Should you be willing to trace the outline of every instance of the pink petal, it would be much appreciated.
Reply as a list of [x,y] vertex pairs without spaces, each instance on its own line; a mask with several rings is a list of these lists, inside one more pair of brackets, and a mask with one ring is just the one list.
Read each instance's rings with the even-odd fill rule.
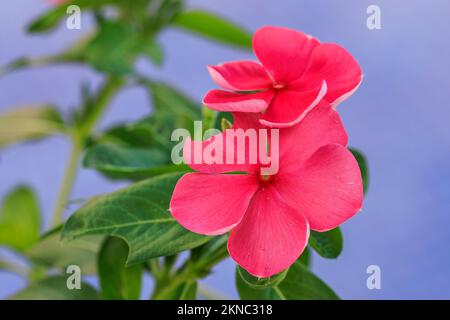
[[214,110],[232,112],[260,112],[266,109],[275,93],[271,90],[248,94],[243,94],[230,92],[219,90],[212,90],[208,92],[203,101],[205,105]]
[[272,86],[272,82],[265,68],[257,62],[251,61],[238,61],[236,62],[229,62],[216,66],[208,66],[208,71],[215,82],[224,89],[232,91],[247,91],[268,89]]
[[321,147],[330,144],[336,144],[347,145],[348,137],[338,113],[330,107],[328,103],[322,101],[298,124],[289,128],[280,130],[280,172],[289,172],[294,171],[315,152]]
[[296,210],[284,203],[279,195],[273,187],[270,186],[266,189],[260,189],[253,198],[243,219],[232,231],[228,243],[228,249],[231,257],[235,261],[252,275],[264,278],[274,275],[284,270],[297,260],[306,246],[309,236],[309,230],[308,223],[304,217]]
[[261,119],[262,124],[269,127],[286,128],[295,125],[301,121],[322,99],[325,95],[327,90],[326,82],[322,82],[320,86],[312,90],[304,92],[299,92],[287,90],[280,90],[273,99],[269,107],[263,115]]
[[[187,139],[184,145],[183,152],[184,162],[189,165],[192,169],[205,173],[245,172],[250,173],[255,172],[259,170],[259,158],[253,159],[250,155],[250,144],[248,140],[245,140],[245,144],[238,143],[238,139],[227,139],[227,132],[223,132],[213,136],[209,139],[204,141],[194,141]],[[254,113],[235,112],[233,115],[234,121],[232,129],[242,129],[244,130],[251,129],[254,133],[257,137],[259,133],[258,129],[262,127],[259,122],[260,114]],[[227,154],[231,152],[235,155],[231,159],[231,163],[227,164]],[[243,161],[239,161],[238,155],[243,155]],[[217,143],[223,147],[219,148]],[[215,149],[213,153],[211,149]]]
[[251,175],[216,175],[197,173],[188,173],[179,180],[174,190],[170,205],[170,211],[175,219],[183,226],[190,231],[201,234],[210,235],[219,235],[227,232],[240,222],[244,214],[247,209],[251,199],[259,186],[255,177]]
[[301,79],[291,84],[290,86],[299,90],[306,90],[312,86],[314,87],[324,79],[327,83],[328,90],[325,99],[334,107],[347,98],[355,91],[362,81],[362,71],[357,61],[352,57],[350,53],[343,48],[335,44],[322,44],[313,51],[309,65]]
[[287,203],[302,213],[310,224],[311,229],[319,231],[326,231],[337,227],[355,214],[361,209],[363,197],[362,177],[356,159],[344,146],[336,144],[330,144],[319,149],[295,172],[280,175],[277,180],[275,186]]
[[303,33],[292,29],[281,27],[264,27],[256,31],[253,40],[253,48],[256,55],[266,69],[270,71],[276,81],[282,82],[286,83],[297,79],[302,75],[306,68],[314,48],[318,46],[319,42],[315,39]]

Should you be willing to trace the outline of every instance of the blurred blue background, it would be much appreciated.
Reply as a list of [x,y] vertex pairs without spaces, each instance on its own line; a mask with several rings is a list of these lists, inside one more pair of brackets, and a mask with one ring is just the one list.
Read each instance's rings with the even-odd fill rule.
[[[343,299],[413,299],[450,298],[450,232],[450,109],[447,95],[450,88],[450,2],[445,0],[364,1],[304,0],[251,0],[241,1],[219,0],[191,0],[189,6],[209,9],[231,19],[252,31],[263,25],[279,25],[291,27],[313,35],[326,42],[336,42],[347,48],[359,61],[365,74],[364,82],[354,96],[338,107],[348,132],[351,145],[363,150],[368,157],[371,177],[369,191],[361,213],[343,225],[344,237],[344,251],[338,260],[326,260],[314,255],[313,268]],[[167,81],[199,100],[214,85],[206,70],[206,65],[231,60],[252,58],[251,54],[212,43],[175,30],[165,31],[160,40],[167,54],[164,68],[158,69],[143,61],[138,67],[148,75]],[[63,137],[54,137],[41,142],[16,146],[0,151],[0,197],[20,182],[35,187],[46,216],[45,227],[53,205],[69,152],[69,143]],[[101,77],[88,68],[69,66],[57,66],[22,71],[0,78],[0,112],[15,106],[51,102],[67,113],[79,103],[79,84],[85,80],[98,85]],[[64,48],[89,28],[89,17],[83,16],[83,29],[70,31],[62,27],[49,35],[28,36],[24,31],[26,23],[49,7],[43,0],[2,1],[0,12],[0,66],[18,57],[50,54]],[[99,127],[104,128],[114,123],[136,119],[148,113],[151,108],[146,93],[139,89],[129,89],[118,95]],[[93,171],[81,169],[71,199],[77,199],[114,190],[125,184],[109,182]],[[238,297],[234,285],[234,263],[228,259],[218,267],[205,282],[231,297]],[[22,288],[25,284],[19,277],[0,271],[0,298],[4,298]],[[366,268],[373,264],[381,266],[382,290],[368,290],[366,286]],[[366,26],[366,9],[371,3],[381,7],[382,30],[369,30]],[[152,285],[147,281],[146,290]]]

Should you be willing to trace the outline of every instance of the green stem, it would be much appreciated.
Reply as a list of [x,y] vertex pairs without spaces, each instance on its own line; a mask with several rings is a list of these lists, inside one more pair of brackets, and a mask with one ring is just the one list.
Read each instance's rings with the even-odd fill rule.
[[56,227],[62,223],[66,204],[67,204],[72,188],[75,178],[77,172],[79,159],[81,155],[82,150],[82,146],[81,141],[75,138],[72,138],[72,149],[70,155],[69,160],[63,180],[61,186],[60,190],[54,209],[52,219],[52,227]]
[[79,160],[84,147],[86,139],[90,136],[93,130],[103,114],[104,111],[115,94],[120,89],[124,82],[123,78],[113,77],[108,77],[104,85],[98,93],[94,103],[80,126],[80,127],[75,128],[71,134],[72,148],[65,175],[62,182],[59,195],[56,201],[52,218],[52,227],[56,227],[63,222],[64,210],[70,196],[77,172]]
[[15,264],[15,263],[4,260],[0,260],[0,270],[3,270],[11,272],[21,276],[25,278],[28,276],[28,270],[19,265]]
[[152,299],[155,300],[163,300],[167,299],[167,295],[168,295],[179,286],[185,282],[192,278],[192,276],[190,276],[188,272],[183,272],[176,275],[176,276],[169,280],[165,280],[164,282],[169,282],[162,289],[158,290],[153,294]]
[[198,293],[208,300],[230,300],[230,298],[219,292],[218,292],[214,289],[209,287],[204,284],[199,284],[198,287]]

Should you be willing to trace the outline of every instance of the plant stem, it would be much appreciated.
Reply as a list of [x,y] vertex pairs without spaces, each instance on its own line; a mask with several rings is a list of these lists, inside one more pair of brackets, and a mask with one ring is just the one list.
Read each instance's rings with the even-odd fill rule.
[[204,284],[199,284],[198,287],[198,293],[208,300],[230,300],[230,298],[219,292],[209,287]]
[[9,261],[4,260],[0,260],[0,270],[3,270],[8,271],[14,273],[23,277],[27,277],[28,275],[28,270],[24,268],[21,266]]
[[70,196],[77,172],[79,160],[84,147],[86,139],[90,136],[92,132],[115,93],[120,89],[124,82],[122,78],[109,76],[104,85],[99,91],[91,108],[79,127],[74,128],[71,134],[72,148],[65,175],[62,182],[59,195],[56,201],[52,218],[52,227],[56,227],[63,222],[64,210]]
[[82,145],[80,141],[76,141],[79,139],[72,138],[72,149],[70,155],[69,160],[63,180],[61,186],[60,190],[55,206],[52,218],[52,227],[55,227],[62,223],[66,204],[69,198],[75,178],[77,172],[79,159],[81,155],[82,149]]

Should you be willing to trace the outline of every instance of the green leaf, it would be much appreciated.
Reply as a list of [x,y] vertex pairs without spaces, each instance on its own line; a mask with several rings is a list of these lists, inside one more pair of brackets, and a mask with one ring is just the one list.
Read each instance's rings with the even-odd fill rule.
[[[133,123],[126,123],[117,125],[108,129],[98,137],[93,138],[90,142],[89,146],[108,144],[112,144],[134,149],[156,149],[162,151],[169,156],[173,146],[170,138],[171,138],[170,124],[167,124],[163,121],[159,121],[154,117],[147,117],[145,118]],[[166,164],[172,163],[168,161]]]
[[298,260],[301,264],[302,263],[305,267],[310,268],[311,264],[311,249],[310,251],[309,247],[306,247]]
[[131,25],[123,23],[104,21],[101,25],[98,33],[87,46],[85,54],[88,62],[94,66],[97,70],[119,75],[124,75],[133,71],[134,63],[139,51],[138,48],[139,44],[137,36]]
[[141,176],[146,177],[159,173],[165,169],[176,171],[177,167],[170,168],[166,166],[170,160],[166,154],[158,149],[142,148],[134,148],[108,143],[110,144],[99,144],[89,148],[83,160],[84,167],[95,169],[105,174],[113,175],[115,177],[137,177]]
[[227,127],[232,125],[234,120],[232,114],[229,112],[218,112],[214,126],[214,128],[223,131],[225,125],[226,128],[225,129],[229,128],[230,127]]
[[290,267],[284,280],[276,286],[270,287],[255,288],[247,284],[247,282],[243,280],[238,270],[236,270],[236,285],[241,299],[246,300],[311,300],[324,300],[339,299],[337,295],[321,280],[311,272],[307,268],[297,261]]
[[139,38],[138,44],[137,51],[142,55],[149,58],[155,65],[160,66],[163,64],[164,60],[164,53],[160,45],[156,42],[145,38],[141,38],[140,40]]
[[256,288],[260,289],[270,287],[275,287],[279,285],[285,278],[288,272],[288,269],[282,272],[267,278],[261,278],[255,277],[253,276],[244,269],[239,266],[237,267],[238,273],[239,275],[244,282],[250,287]]
[[19,186],[10,192],[5,198],[0,214],[0,245],[6,245],[20,252],[23,252],[29,248],[39,239],[40,219],[40,212],[36,197],[31,189],[25,186]]
[[155,113],[162,112],[169,112],[174,118],[179,117],[188,118],[191,120],[200,120],[202,115],[201,112],[200,104],[198,103],[170,85],[165,84],[161,82],[152,82],[154,81],[148,83],[152,93],[153,102],[155,109]]
[[138,264],[130,267],[125,267],[129,249],[127,243],[122,240],[122,239],[114,237],[108,237],[103,245],[98,258],[98,268],[102,297],[111,300],[137,300],[140,296],[142,277],[142,265]]
[[0,115],[0,147],[4,147],[8,145],[27,140],[32,140],[42,138],[46,136],[61,132],[64,128],[63,122],[57,110],[50,106],[37,106],[33,107],[24,107],[16,108]]
[[63,276],[52,276],[31,284],[31,285],[9,298],[12,300],[95,300],[98,298],[96,290],[85,282],[81,283],[81,289],[77,290],[77,289],[70,290],[67,286],[67,277]]
[[210,238],[189,232],[177,223],[172,217],[168,210],[172,193],[176,183],[182,175],[181,173],[163,175],[143,181],[123,189],[94,199],[73,214],[66,223],[63,232],[63,238],[72,239],[87,235],[99,234],[116,236],[125,240],[130,248],[128,264],[140,263],[155,257],[172,255],[188,249],[194,248],[208,241]]
[[65,242],[61,241],[61,234],[62,228],[58,227],[41,237],[41,239],[26,252],[26,256],[34,262],[50,268],[65,270],[68,265],[78,265],[84,275],[96,273],[97,256],[104,238],[103,236],[89,236],[77,239],[70,242]]
[[152,139],[167,150],[170,151],[177,142],[172,142],[171,139],[172,132],[176,129],[183,128],[193,133],[195,119],[200,121],[202,116],[199,104],[176,89],[170,86],[160,82],[146,82],[151,93],[154,109],[154,113],[147,121],[152,131],[151,135]]
[[358,163],[360,169],[363,182],[364,195],[365,194],[366,194],[368,189],[369,183],[369,172],[367,159],[361,151],[354,148],[349,148],[349,149],[352,153],[356,159]]
[[309,244],[320,256],[330,259],[334,259],[338,257],[342,251],[343,247],[343,238],[342,233],[339,227],[325,232],[319,232],[311,230]]
[[217,15],[201,10],[192,10],[190,11],[185,11],[178,14],[173,21],[174,26],[178,27],[183,29],[208,38],[222,43],[246,49],[250,49],[252,45],[252,36],[245,30],[231,22]]

